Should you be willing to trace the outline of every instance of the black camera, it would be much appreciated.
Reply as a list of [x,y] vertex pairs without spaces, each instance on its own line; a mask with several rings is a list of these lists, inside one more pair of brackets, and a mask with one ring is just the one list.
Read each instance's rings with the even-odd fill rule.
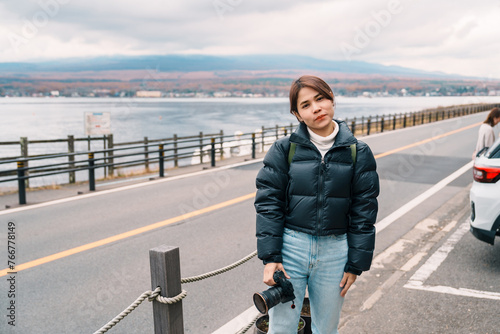
[[282,271],[276,271],[273,276],[273,279],[276,283],[276,285],[260,293],[254,293],[253,298],[254,303],[256,307],[262,314],[266,314],[268,310],[280,303],[284,303],[292,301],[292,308],[295,308],[293,301],[295,298],[294,291],[292,283],[288,281]]

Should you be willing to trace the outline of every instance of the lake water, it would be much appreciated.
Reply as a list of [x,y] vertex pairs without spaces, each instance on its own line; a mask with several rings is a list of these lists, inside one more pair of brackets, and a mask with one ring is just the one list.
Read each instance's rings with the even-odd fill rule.
[[[27,137],[31,140],[65,138],[69,135],[84,137],[84,112],[111,112],[111,128],[115,142],[136,141],[146,136],[152,139],[166,138],[176,134],[180,136],[198,134],[201,130],[205,133],[217,133],[222,129],[226,135],[236,131],[251,132],[264,126],[286,125],[297,121],[289,112],[287,98],[236,98],[178,99],[168,98],[162,99],[112,98],[0,98],[0,141],[18,141],[20,137]],[[363,116],[402,113],[444,106],[485,102],[489,103],[500,102],[500,97],[391,97],[357,98],[337,97],[336,102],[336,117],[344,119]]]
[[[146,136],[150,139],[158,139],[172,137],[174,133],[180,136],[198,135],[201,130],[206,134],[218,133],[222,129],[226,135],[232,135],[236,130],[248,133],[259,129],[263,126],[287,125],[298,122],[289,112],[288,98],[249,98],[175,99],[68,98],[0,98],[0,142],[11,141],[19,142],[20,137],[26,137],[30,140],[63,139],[72,134],[77,138],[85,137],[84,116],[86,112],[109,112],[111,116],[111,129],[116,143],[142,140]],[[358,98],[336,97],[335,118],[344,119],[365,116],[386,115],[416,111],[437,107],[476,103],[500,103],[500,97],[390,97]],[[67,152],[67,143],[29,144],[29,155]],[[68,176],[60,174],[30,179],[30,185],[35,186],[68,182]],[[11,157],[20,155],[20,145],[0,145],[0,157]],[[76,142],[75,151],[86,151],[88,147],[86,142]],[[92,142],[90,149],[99,151],[103,147],[102,143]],[[77,180],[86,180],[88,172],[77,172]],[[0,188],[16,187],[15,182],[0,183]],[[31,161],[30,166],[49,163],[45,161]],[[0,165],[0,171],[15,167],[15,165]],[[98,169],[96,177],[103,177],[103,169]],[[182,165],[191,163],[189,159],[181,160]]]

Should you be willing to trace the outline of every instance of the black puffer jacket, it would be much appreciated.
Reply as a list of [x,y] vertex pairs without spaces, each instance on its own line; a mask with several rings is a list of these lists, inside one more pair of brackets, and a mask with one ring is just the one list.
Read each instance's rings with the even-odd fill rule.
[[[320,152],[310,140],[306,125],[302,123],[294,134],[275,142],[266,155],[263,168],[259,172],[256,180],[257,190],[255,205],[257,216],[257,243],[258,255],[265,263],[274,262],[282,262],[281,250],[284,227],[314,235],[347,234],[349,250],[345,271],[359,275],[370,268],[373,253],[375,237],[375,224],[378,208],[377,197],[379,193],[379,184],[375,160],[369,147],[354,137],[344,121],[336,121],[340,126],[334,144],[326,154],[323,162]],[[288,162],[290,142],[296,143],[296,150],[290,165]],[[350,145],[356,143],[356,162],[353,163]]]

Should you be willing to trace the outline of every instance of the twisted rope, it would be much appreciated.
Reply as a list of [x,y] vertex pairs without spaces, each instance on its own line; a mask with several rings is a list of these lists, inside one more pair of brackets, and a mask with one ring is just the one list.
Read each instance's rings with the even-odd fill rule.
[[187,296],[187,292],[184,290],[178,295],[174,297],[169,298],[160,296],[161,289],[162,288],[158,287],[153,291],[150,290],[145,292],[139,297],[128,307],[122,312],[100,329],[93,334],[102,334],[106,332],[113,327],[134,310],[147,298],[150,302],[151,301],[155,300],[161,303],[168,304],[173,304],[181,300]]
[[213,271],[208,273],[197,276],[194,276],[186,278],[181,279],[181,283],[189,283],[198,281],[211,277],[215,276],[228,271],[235,268],[240,265],[243,264],[248,261],[252,258],[257,255],[257,251],[255,251],[250,254],[244,258],[232,264],[218,270]]
[[245,327],[241,329],[237,332],[234,334],[243,334],[247,332],[255,323],[257,320],[261,315],[259,314]]
[[[105,333],[133,311],[147,298],[150,301],[157,301],[164,304],[173,304],[178,302],[187,296],[187,292],[184,290],[178,295],[174,297],[164,297],[160,295],[161,291],[161,287],[157,287],[154,291],[149,290],[145,292],[128,307],[122,312],[100,329],[93,334],[101,334]],[[233,269],[243,264],[258,254],[256,250],[244,258],[232,264],[220,269],[201,275],[181,279],[181,283],[187,283],[199,281],[211,277],[215,276]],[[244,331],[241,331],[236,334],[243,334],[250,328],[257,319],[256,317],[253,322],[248,325]]]

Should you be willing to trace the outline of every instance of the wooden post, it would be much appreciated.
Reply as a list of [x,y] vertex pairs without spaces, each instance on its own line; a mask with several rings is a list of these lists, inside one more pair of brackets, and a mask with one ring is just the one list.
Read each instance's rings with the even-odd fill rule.
[[[74,136],[72,135],[68,135],[68,153],[74,153]],[[74,160],[75,162],[75,158],[74,155],[69,155],[68,157],[69,165],[68,165],[70,169],[73,169],[75,167]],[[69,183],[75,183],[75,172],[73,171],[74,172],[69,172]]]
[[[149,251],[150,259],[150,265],[152,290],[161,287],[161,296],[171,298],[176,296],[182,291],[181,286],[180,259],[179,248],[170,246],[162,245]],[[184,334],[183,322],[182,301],[172,304],[164,304],[154,301],[153,304],[153,313],[155,334]]]

